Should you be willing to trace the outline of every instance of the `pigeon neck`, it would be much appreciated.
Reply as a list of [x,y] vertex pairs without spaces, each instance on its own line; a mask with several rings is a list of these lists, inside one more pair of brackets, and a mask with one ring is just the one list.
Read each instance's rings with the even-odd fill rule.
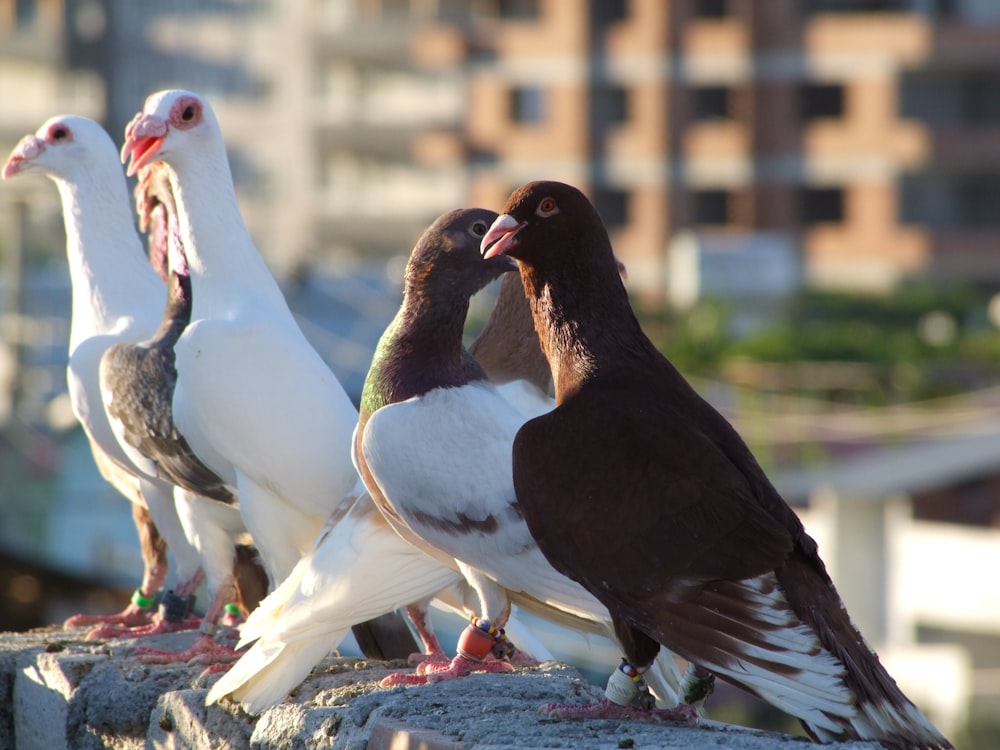
[[486,376],[462,345],[463,326],[470,302],[447,305],[433,302],[425,296],[406,293],[404,303],[380,340],[362,393],[361,410],[363,420],[382,406],[418,396],[439,387],[458,387]]
[[510,273],[504,276],[494,308],[482,331],[470,347],[469,351],[494,383],[501,384],[515,380],[526,380],[546,393],[552,392],[552,379],[549,365],[541,348],[532,317],[531,309],[518,274]]
[[624,288],[616,272],[612,280],[595,271],[584,273],[568,282],[558,272],[544,280],[536,276],[526,267],[522,277],[529,296],[538,336],[551,368],[557,403],[572,395],[597,374],[612,371],[633,355],[647,356],[652,346],[643,333],[632,311]]
[[66,237],[66,249],[72,288],[72,318],[69,347],[71,352],[83,341],[91,336],[109,332],[120,325],[123,318],[154,319],[161,309],[157,300],[162,299],[162,286],[155,273],[146,261],[129,210],[130,203],[124,178],[117,179],[70,181],[55,180],[61,196]]
[[218,159],[205,159],[171,168],[182,241],[194,287],[197,291],[194,302],[196,318],[212,318],[225,317],[235,309],[247,304],[256,307],[272,305],[287,309],[283,295],[251,239],[239,208],[228,162],[223,154]]
[[179,339],[184,330],[190,322],[192,306],[190,277],[172,271],[167,278],[167,294],[166,305],[160,327],[154,339],[172,346]]

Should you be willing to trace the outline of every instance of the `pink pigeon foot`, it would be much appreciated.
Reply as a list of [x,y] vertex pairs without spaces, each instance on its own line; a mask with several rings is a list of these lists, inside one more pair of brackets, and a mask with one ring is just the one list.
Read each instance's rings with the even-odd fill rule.
[[87,640],[121,637],[142,637],[193,629],[199,627],[201,620],[191,615],[194,603],[194,594],[179,594],[170,590],[163,594],[157,613],[150,624],[134,628],[116,628],[112,626],[105,626],[90,632],[87,636]]
[[86,640],[101,640],[115,638],[137,638],[196,629],[201,625],[201,619],[195,616],[190,616],[178,622],[171,621],[158,616],[150,624],[132,628],[125,627],[103,626],[95,629],[87,634]]
[[188,662],[203,664],[228,663],[236,660],[239,656],[232,647],[224,644],[217,643],[212,636],[202,633],[197,638],[190,648],[182,651],[174,652],[142,647],[135,649],[135,655],[138,661],[145,664],[164,664]]
[[484,661],[476,661],[460,655],[450,661],[443,664],[426,661],[420,664],[415,673],[395,673],[385,677],[379,684],[383,686],[416,685],[435,683],[443,680],[459,678],[466,676],[473,672],[489,672],[493,673],[513,671],[514,667],[510,663],[494,659],[488,659]]
[[554,718],[577,719],[607,719],[620,720],[627,719],[654,722],[679,722],[697,726],[700,719],[697,709],[684,703],[670,709],[645,709],[635,705],[622,706],[605,698],[596,703],[579,705],[546,704],[540,708],[541,712]]
[[432,653],[414,652],[407,657],[408,663],[418,666],[418,667],[428,663],[435,664],[448,664],[450,660],[442,649]]
[[77,614],[67,619],[63,624],[63,629],[71,629],[95,625],[104,626],[118,626],[125,629],[147,625],[151,623],[156,614],[155,609],[144,609],[131,602],[127,607],[117,614],[104,615]]

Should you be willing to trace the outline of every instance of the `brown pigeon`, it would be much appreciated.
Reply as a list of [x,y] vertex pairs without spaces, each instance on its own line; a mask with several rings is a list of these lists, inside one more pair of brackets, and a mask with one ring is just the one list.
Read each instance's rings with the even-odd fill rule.
[[661,645],[760,696],[798,718],[814,741],[877,740],[888,748],[952,748],[948,742],[897,686],[851,621],[812,540],[731,425],[695,391],[643,333],[630,306],[606,230],[591,203],[577,188],[555,182],[531,182],[514,192],[481,244],[486,259],[503,253],[518,260],[540,340],[553,373],[557,408],[523,425],[513,446],[514,483],[519,507],[542,552],[556,569],[579,582],[608,607],[631,668],[640,673],[651,663]]

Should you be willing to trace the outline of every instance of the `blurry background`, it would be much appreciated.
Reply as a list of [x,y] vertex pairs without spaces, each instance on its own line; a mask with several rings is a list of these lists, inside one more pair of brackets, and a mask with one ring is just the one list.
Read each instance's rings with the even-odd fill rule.
[[[439,213],[463,204],[500,208],[511,189],[532,178],[560,179],[583,187],[600,210],[628,272],[628,287],[649,334],[743,434],[813,534],[854,618],[902,686],[963,747],[997,747],[1000,698],[1000,240],[1000,3],[992,0],[343,0],[135,2],[131,0],[0,0],[0,156],[54,113],[80,113],[102,122],[116,141],[149,92],[177,85],[209,96],[222,124],[245,218],[310,339],[356,398],[377,337],[397,307],[399,275],[416,235]],[[138,552],[127,503],[102,482],[68,408],[64,375],[70,294],[57,192],[44,178],[0,183],[0,630],[52,623],[85,607],[109,612],[135,584]]]

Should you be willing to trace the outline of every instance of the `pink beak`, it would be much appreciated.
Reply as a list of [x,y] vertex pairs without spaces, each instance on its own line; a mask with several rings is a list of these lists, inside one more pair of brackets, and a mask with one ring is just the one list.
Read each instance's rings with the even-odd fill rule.
[[123,163],[130,157],[126,173],[129,177],[144,165],[154,160],[168,133],[167,123],[161,118],[157,116],[139,112],[126,128],[126,140],[121,151],[121,159]]
[[488,259],[502,253],[506,252],[517,244],[516,235],[526,224],[520,223],[512,216],[508,214],[503,214],[496,219],[481,241],[481,249],[484,259]]
[[40,155],[45,149],[45,143],[35,135],[26,135],[20,140],[11,153],[3,169],[2,175],[4,179],[11,177],[19,173],[22,169],[24,163],[33,159]]

